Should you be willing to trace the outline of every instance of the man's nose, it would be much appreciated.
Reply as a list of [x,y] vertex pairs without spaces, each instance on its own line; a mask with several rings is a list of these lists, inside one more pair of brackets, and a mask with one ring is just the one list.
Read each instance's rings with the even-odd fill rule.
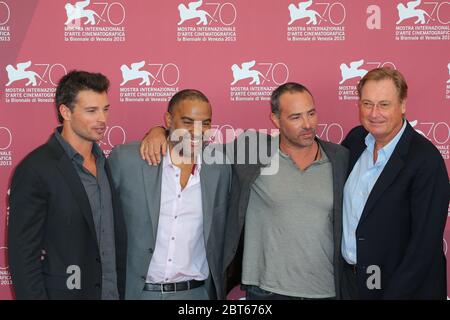
[[311,121],[307,118],[309,117],[304,117],[303,120],[302,127],[305,129],[310,129],[311,127]]
[[375,104],[370,110],[369,115],[372,117],[376,117],[379,113],[379,111],[378,104]]
[[106,122],[108,115],[107,111],[100,111],[98,119],[99,122]]
[[193,126],[191,127],[189,131],[192,137],[193,136],[199,136],[203,134],[203,129],[204,129],[201,121],[195,121]]

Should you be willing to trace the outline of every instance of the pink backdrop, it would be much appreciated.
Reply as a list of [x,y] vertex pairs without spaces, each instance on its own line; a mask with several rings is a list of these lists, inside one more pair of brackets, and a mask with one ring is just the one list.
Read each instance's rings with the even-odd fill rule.
[[[143,0],[100,0],[76,4],[76,0],[0,0],[0,279],[0,299],[11,299],[10,278],[6,256],[7,195],[10,178],[14,168],[29,151],[46,141],[57,123],[53,98],[56,81],[67,71],[75,68],[103,72],[112,82],[110,97],[112,106],[108,133],[100,145],[108,152],[116,144],[141,138],[149,127],[161,123],[168,99],[176,90],[191,87],[204,91],[213,103],[214,123],[220,132],[227,128],[274,128],[269,120],[269,96],[274,87],[288,80],[300,82],[309,87],[315,95],[320,121],[318,134],[324,139],[339,143],[352,126],[358,125],[355,89],[359,77],[372,68],[383,65],[390,65],[402,71],[408,80],[410,91],[407,109],[408,120],[439,148],[449,168],[450,82],[450,2],[438,0],[407,6],[407,0],[333,0],[315,1],[308,7],[291,0],[204,0],[197,9],[184,0],[153,1]],[[450,230],[447,226],[445,243],[450,243]]]

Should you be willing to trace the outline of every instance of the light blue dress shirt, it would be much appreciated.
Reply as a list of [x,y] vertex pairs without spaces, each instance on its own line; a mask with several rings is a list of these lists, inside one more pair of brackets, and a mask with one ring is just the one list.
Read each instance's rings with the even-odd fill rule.
[[373,155],[375,142],[375,138],[369,133],[365,139],[366,148],[358,159],[347,180],[344,188],[343,221],[342,254],[347,263],[352,264],[357,264],[356,230],[364,208],[372,189],[392,154],[406,127],[407,120],[404,120],[402,128],[390,142],[378,151],[377,161],[373,164]]

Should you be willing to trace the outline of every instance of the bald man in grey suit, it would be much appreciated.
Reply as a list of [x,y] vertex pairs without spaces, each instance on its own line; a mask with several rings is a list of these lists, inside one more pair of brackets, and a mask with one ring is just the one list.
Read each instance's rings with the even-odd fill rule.
[[[189,154],[183,149],[181,155],[177,146],[179,141],[170,141],[168,151],[162,162],[157,166],[150,166],[139,156],[139,142],[116,147],[112,152],[109,160],[115,187],[119,193],[128,232],[128,250],[126,286],[126,299],[171,300],[188,300],[225,299],[223,264],[224,233],[231,179],[231,169],[229,165],[205,163],[200,155]],[[171,132],[178,130],[189,134],[188,142],[193,149],[205,150],[195,132],[194,123],[201,123],[201,137],[211,126],[211,107],[207,98],[198,90],[182,90],[171,99],[166,117],[166,123]]]

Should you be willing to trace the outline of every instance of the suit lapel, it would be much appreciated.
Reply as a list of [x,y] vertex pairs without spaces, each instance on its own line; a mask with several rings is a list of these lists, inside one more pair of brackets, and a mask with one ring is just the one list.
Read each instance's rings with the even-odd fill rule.
[[368,198],[362,213],[361,218],[359,224],[369,215],[373,207],[388,187],[394,182],[396,178],[403,168],[405,164],[404,157],[408,151],[410,142],[414,129],[407,123],[405,130],[397,145],[379,177],[376,182]]
[[202,201],[203,223],[204,236],[205,242],[205,246],[207,246],[214,214],[213,210],[214,206],[215,193],[216,189],[217,174],[215,170],[212,170],[211,166],[207,165],[203,163],[201,168],[200,175],[201,191]]
[[156,243],[156,238],[159,219],[161,196],[162,172],[163,161],[161,162],[155,171],[155,168],[145,164],[142,167],[143,172],[144,182],[145,195],[149,212],[152,230],[153,243]]
[[368,216],[371,211],[373,207],[384,192],[395,180],[398,174],[402,169],[404,165],[404,161],[400,158],[398,154],[393,153],[391,157],[376,182],[368,198],[361,216],[360,223]]
[[338,204],[341,198],[341,194],[337,192],[339,189],[339,182],[343,180],[339,176],[345,174],[338,171],[342,168],[340,168],[337,163],[336,153],[330,148],[328,148],[327,144],[323,142],[317,138],[317,141],[324,151],[326,155],[331,163],[332,168],[333,194],[333,226],[334,230],[333,237],[336,245],[340,243],[340,238],[342,226],[340,222],[341,219],[340,208]]
[[49,140],[49,145],[53,150],[59,159],[57,163],[57,167],[63,177],[67,183],[86,221],[90,231],[97,244],[97,239],[93,217],[89,200],[83,185],[80,178],[75,169],[72,162],[62,148],[59,143],[54,136]]
[[348,175],[347,176],[350,174],[359,158],[366,148],[368,146],[366,146],[364,138],[362,138],[357,144],[353,152],[350,152],[349,167]]

